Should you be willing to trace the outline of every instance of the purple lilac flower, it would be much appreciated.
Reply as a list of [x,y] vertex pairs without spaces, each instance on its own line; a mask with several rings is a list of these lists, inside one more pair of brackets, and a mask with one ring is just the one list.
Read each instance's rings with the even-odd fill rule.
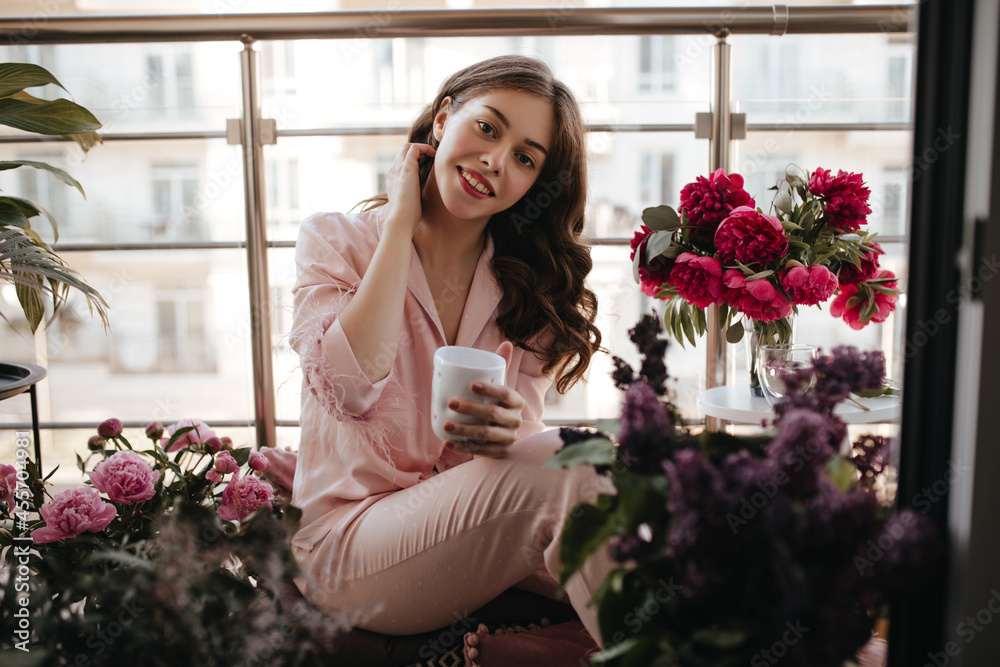
[[631,384],[626,391],[619,423],[620,427],[618,437],[620,457],[632,468],[646,472],[657,473],[662,471],[662,463],[672,449],[669,437],[673,429],[673,423],[668,417],[664,407],[654,389],[643,381],[636,381]]
[[882,556],[877,560],[871,560],[875,567],[876,576],[880,578],[885,589],[891,594],[906,595],[922,588],[925,582],[937,568],[943,556],[943,550],[936,527],[928,517],[911,509],[905,509],[887,520],[879,536],[873,540],[872,554],[865,553],[865,557]]
[[812,362],[817,375],[816,393],[824,396],[831,405],[835,405],[845,398],[850,392],[880,387],[885,375],[885,360],[883,352],[879,350],[862,352],[852,346],[836,346],[830,355],[820,356]]
[[786,492],[797,498],[802,498],[815,494],[821,479],[825,479],[824,465],[835,452],[835,447],[846,433],[846,428],[839,419],[805,409],[797,409],[783,415],[780,419],[778,432],[767,448],[768,457],[773,460],[788,479]]
[[646,544],[634,533],[628,533],[612,541],[608,546],[608,554],[611,559],[617,562],[622,563],[636,559],[640,556]]
[[611,377],[617,389],[624,391],[635,379],[634,371],[628,363],[619,357],[613,355],[612,359],[615,369],[612,373]]
[[[787,391],[785,395],[775,406],[775,412],[781,417],[784,412],[797,408],[804,408],[831,415],[833,408],[852,392],[880,388],[885,375],[885,358],[881,350],[861,352],[853,346],[839,346],[834,348],[831,354],[821,356],[813,360],[812,368],[793,373],[784,379]],[[801,390],[811,382],[815,377],[815,386],[804,394]]]
[[639,321],[629,332],[630,339],[637,347],[643,358],[639,374],[659,396],[666,393],[666,381],[668,377],[664,360],[668,340],[659,337],[663,330],[662,322],[658,316],[646,314]]
[[866,480],[869,484],[879,477],[890,465],[890,437],[867,434],[862,436],[853,443],[853,456],[852,461],[859,471],[863,480]]

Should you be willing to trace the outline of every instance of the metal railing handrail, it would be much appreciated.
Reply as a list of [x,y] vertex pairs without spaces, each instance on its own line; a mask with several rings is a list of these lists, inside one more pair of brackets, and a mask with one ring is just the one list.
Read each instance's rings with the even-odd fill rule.
[[[882,121],[851,123],[838,122],[808,123],[779,122],[747,123],[747,132],[784,131],[801,132],[890,131],[906,131],[912,129],[912,122]],[[405,136],[410,131],[408,126],[339,126],[335,127],[278,129],[275,136],[288,138],[335,136]],[[130,141],[162,141],[202,139],[226,139],[226,131],[203,130],[205,131],[112,133],[100,135],[103,142]],[[634,133],[657,132],[691,132],[695,130],[694,123],[595,123],[586,125],[587,132]],[[0,144],[15,144],[65,142],[74,141],[63,137],[30,135],[26,133],[0,135]]]
[[671,7],[649,8],[608,7],[600,8],[567,6],[535,9],[402,10],[358,11],[270,14],[207,14],[120,16],[97,15],[14,17],[0,18],[0,37],[11,43],[57,43],[64,44],[175,41],[225,41],[305,39],[342,39],[570,35],[709,34],[720,36],[731,34],[762,34],[909,33],[914,4],[888,4],[845,7],[841,5],[790,6],[775,4],[743,7],[724,6],[696,8]]

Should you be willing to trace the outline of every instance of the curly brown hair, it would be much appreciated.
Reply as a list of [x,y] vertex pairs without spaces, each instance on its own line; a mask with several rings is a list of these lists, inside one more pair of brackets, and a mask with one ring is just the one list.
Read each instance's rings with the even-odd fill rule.
[[[600,349],[602,334],[594,323],[597,312],[597,297],[584,283],[592,267],[589,246],[582,241],[586,195],[585,129],[578,104],[570,90],[540,61],[523,56],[505,55],[483,61],[456,72],[443,82],[434,100],[420,113],[411,128],[408,141],[438,146],[433,134],[433,119],[446,97],[450,97],[453,111],[472,98],[497,90],[512,90],[530,93],[551,102],[554,114],[554,134],[549,152],[535,184],[513,207],[494,215],[486,226],[494,241],[493,270],[504,295],[498,307],[497,325],[513,343],[544,358],[544,372],[556,371],[556,389],[562,394],[583,377],[594,353]],[[385,204],[384,195],[368,201],[375,205]]]

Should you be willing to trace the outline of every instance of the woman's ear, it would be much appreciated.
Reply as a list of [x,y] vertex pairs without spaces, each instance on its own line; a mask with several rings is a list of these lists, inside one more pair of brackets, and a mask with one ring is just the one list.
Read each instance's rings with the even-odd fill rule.
[[445,97],[442,101],[434,118],[432,132],[436,141],[440,142],[443,136],[444,128],[447,120],[451,112],[452,102],[452,97]]

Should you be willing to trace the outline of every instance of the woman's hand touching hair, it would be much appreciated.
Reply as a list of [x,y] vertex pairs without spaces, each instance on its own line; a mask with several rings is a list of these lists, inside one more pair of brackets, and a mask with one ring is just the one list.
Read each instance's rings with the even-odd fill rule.
[[386,181],[387,202],[383,213],[384,229],[397,229],[412,236],[421,218],[422,211],[421,202],[421,194],[422,186],[420,176],[421,166],[434,157],[436,150],[428,144],[408,143],[401,148],[387,174]]

